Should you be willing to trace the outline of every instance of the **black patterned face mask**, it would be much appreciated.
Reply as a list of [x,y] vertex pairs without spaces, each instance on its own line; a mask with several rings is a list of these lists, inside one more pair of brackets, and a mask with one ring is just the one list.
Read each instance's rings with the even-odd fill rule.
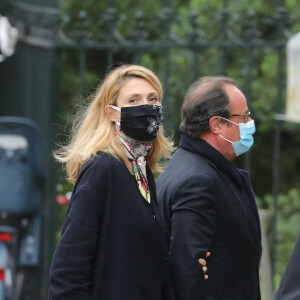
[[121,112],[121,123],[116,125],[120,125],[120,130],[124,132],[127,136],[132,138],[138,141],[151,141],[155,139],[158,135],[160,126],[163,123],[162,108],[160,105],[144,105],[124,107],[121,108],[111,105],[111,107]]

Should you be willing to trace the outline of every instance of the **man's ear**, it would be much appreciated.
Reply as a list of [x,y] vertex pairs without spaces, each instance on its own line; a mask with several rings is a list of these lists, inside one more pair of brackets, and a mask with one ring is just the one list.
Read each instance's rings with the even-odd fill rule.
[[120,122],[120,112],[114,109],[109,105],[106,105],[105,108],[105,112],[109,120],[115,122]]
[[222,131],[221,126],[222,128],[221,120],[220,122],[220,117],[216,116],[215,116],[211,118],[210,118],[209,122],[209,126],[212,133],[219,135]]

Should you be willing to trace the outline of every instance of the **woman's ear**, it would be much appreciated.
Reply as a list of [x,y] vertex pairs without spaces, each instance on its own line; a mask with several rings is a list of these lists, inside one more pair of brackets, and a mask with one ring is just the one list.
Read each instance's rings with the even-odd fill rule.
[[209,125],[211,132],[217,135],[219,135],[222,131],[222,125],[224,124],[221,124],[220,117],[216,116],[213,116],[215,117],[210,118],[209,123]]
[[120,112],[116,110],[109,105],[106,105],[105,108],[105,112],[109,120],[115,122],[120,122]]

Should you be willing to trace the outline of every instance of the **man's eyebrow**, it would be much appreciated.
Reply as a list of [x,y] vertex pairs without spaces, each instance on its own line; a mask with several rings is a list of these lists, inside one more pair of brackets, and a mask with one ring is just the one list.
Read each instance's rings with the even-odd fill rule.
[[246,109],[244,113],[247,114],[250,112],[249,109]]

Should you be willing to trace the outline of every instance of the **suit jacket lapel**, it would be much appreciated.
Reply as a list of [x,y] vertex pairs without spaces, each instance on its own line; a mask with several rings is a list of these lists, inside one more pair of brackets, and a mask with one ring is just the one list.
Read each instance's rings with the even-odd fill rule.
[[260,240],[261,242],[261,233],[260,220],[257,207],[256,205],[254,192],[252,188],[251,182],[249,176],[249,174],[243,170],[239,170],[243,179],[245,182],[245,188],[247,189],[248,193],[252,199],[251,203],[250,201],[252,215],[253,215],[256,220],[256,224],[251,222],[250,224],[252,225],[251,227],[253,228],[255,236],[257,236],[257,234],[259,238],[254,240],[257,242],[257,246],[259,250],[260,255],[261,255],[261,250],[262,252]]
[[[259,219],[255,217],[255,219],[251,218],[251,212],[245,203],[244,199],[242,194],[232,182],[224,173],[219,170],[218,169],[218,174],[222,177],[224,181],[229,187],[235,195],[236,199],[240,205],[244,214],[246,218],[249,230],[252,237],[252,241],[254,247],[260,256],[261,249],[260,251],[260,247],[261,248],[259,244],[260,238],[260,232],[257,231],[255,226],[253,223],[254,221],[259,222]],[[245,189],[243,192],[246,193]],[[260,224],[259,227],[260,229]]]

